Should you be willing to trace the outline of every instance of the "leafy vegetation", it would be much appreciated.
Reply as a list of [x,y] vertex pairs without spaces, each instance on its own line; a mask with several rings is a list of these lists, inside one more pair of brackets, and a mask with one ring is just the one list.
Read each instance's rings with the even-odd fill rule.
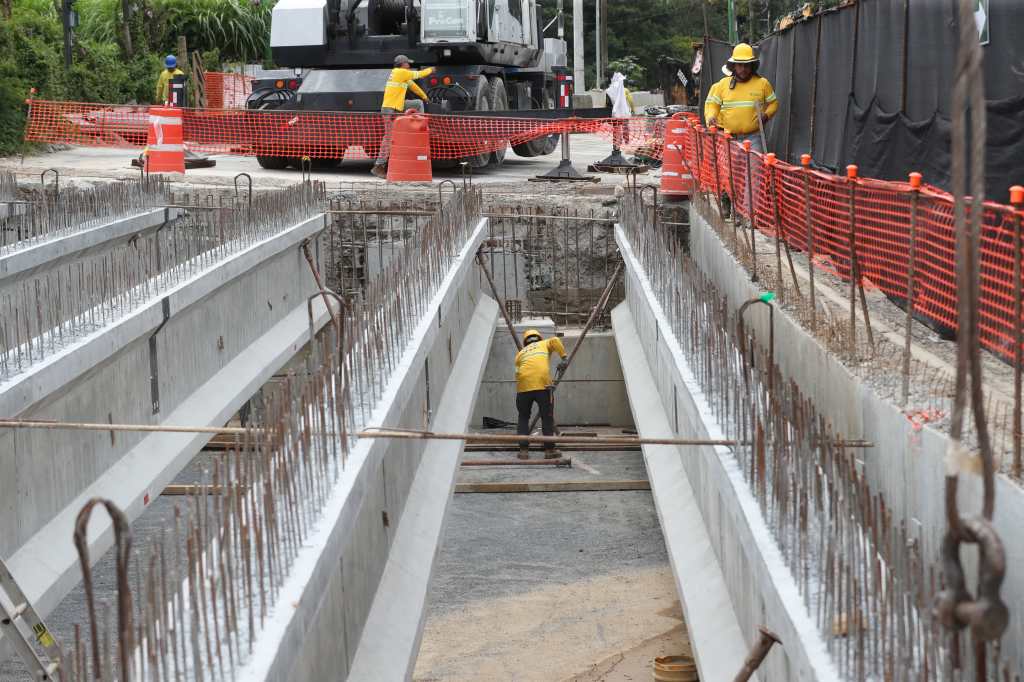
[[149,102],[165,55],[177,51],[177,36],[185,35],[190,50],[201,50],[206,68],[218,69],[222,62],[259,62],[268,59],[271,3],[255,3],[251,0],[77,0],[74,6],[81,20],[76,32],[72,68],[64,68],[62,25],[55,0],[0,0],[0,156],[21,151],[26,109],[24,101],[33,87],[37,88],[39,99],[116,102]]

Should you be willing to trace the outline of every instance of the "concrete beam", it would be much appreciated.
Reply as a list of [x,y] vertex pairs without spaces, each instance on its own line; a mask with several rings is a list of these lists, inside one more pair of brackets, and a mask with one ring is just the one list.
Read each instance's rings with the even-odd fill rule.
[[[654,500],[687,625],[687,631],[698,665],[700,678],[707,680],[727,680],[734,677],[747,653],[747,646],[731,598],[721,565],[716,555],[696,497],[681,461],[689,452],[677,446],[643,446],[643,453]],[[612,311],[613,326],[631,408],[639,435],[645,438],[673,438],[676,434],[655,387],[656,383],[644,355],[636,351],[642,344],[627,305],[623,302]]]
[[[443,528],[443,509],[436,491],[425,491],[456,472],[452,452],[427,441],[398,441],[363,439],[354,446],[310,537],[306,539],[272,607],[273,616],[258,635],[251,658],[238,673],[239,680],[402,679],[386,672],[359,677],[351,672],[363,660],[379,660],[374,649],[396,639],[388,671],[411,669],[423,616],[416,594],[424,594],[432,563],[437,541]],[[487,232],[487,220],[481,220],[424,312],[366,426],[416,428],[467,418],[471,403],[465,395],[481,376],[496,317],[496,308],[480,293],[479,280],[473,271],[474,255]],[[399,582],[409,580],[401,589],[413,599],[401,610],[381,588],[382,581]],[[452,394],[461,392],[462,405],[451,406]],[[389,623],[395,630],[383,636],[380,623]],[[398,608],[401,620],[389,620]],[[405,572],[418,563],[415,575]],[[413,537],[418,530],[426,534],[421,538]]]
[[[393,545],[357,650],[349,678],[353,680],[411,680],[420,645],[425,618],[428,589],[445,529],[462,451],[462,443],[457,441],[439,442],[428,445],[429,455],[424,457],[417,471]],[[498,303],[485,296],[478,305],[453,372],[446,386],[430,429],[437,431],[463,430],[467,427],[485,364],[498,311]]]
[[[742,632],[751,646],[757,637],[757,627],[762,624],[778,634],[786,645],[772,652],[761,667],[761,679],[837,680],[839,674],[828,652],[825,642],[802,598],[795,579],[782,558],[781,552],[731,450],[725,447],[696,447],[686,449],[680,461],[690,481],[701,481],[694,491],[714,552],[724,570],[726,583]],[[676,435],[717,440],[726,438],[657,297],[623,230],[617,226],[615,235],[626,266],[626,302],[640,341],[634,346],[645,354],[654,386],[665,412],[673,415],[672,424]],[[700,615],[696,621],[688,620],[688,625],[699,627]],[[737,671],[743,659],[735,660]],[[724,679],[714,676],[704,679]]]
[[[326,216],[317,215],[253,245],[204,270],[152,302],[34,366],[0,386],[0,416],[65,421],[203,425],[220,426],[307,343],[310,331],[306,302],[316,286],[299,244],[323,231]],[[36,608],[45,616],[78,581],[78,560],[70,541],[75,515],[90,496],[109,497],[135,519],[205,444],[208,435],[1,430],[0,439],[0,551],[11,557],[7,564]],[[108,518],[95,514],[88,530],[92,558],[98,560],[113,541]],[[330,318],[320,298],[314,300],[314,329],[322,327]]]
[[143,235],[178,217],[182,211],[177,209],[157,208],[80,231],[31,242],[5,255],[0,255],[0,288],[7,286],[44,269],[57,266],[69,261],[110,247],[119,242],[135,236]]
[[[943,495],[945,470],[944,461],[949,445],[948,435],[927,425],[917,429],[900,407],[881,396],[872,385],[856,376],[781,306],[775,306],[776,360],[785,378],[795,381],[803,394],[814,402],[816,410],[830,421],[836,434],[873,441],[876,447],[863,451],[864,472],[872,490],[882,494],[896,524],[905,523],[910,536],[918,541],[923,562],[939,563],[941,543],[946,529]],[[690,244],[692,261],[724,294],[731,314],[744,302],[762,293],[743,266],[735,260],[708,222],[691,206]],[[1024,566],[1024,542],[1017,541],[1024,523],[1024,488],[1004,475],[996,475],[996,505],[993,524],[1003,540],[1008,567]],[[1008,570],[1000,591],[1010,610],[1010,624],[1002,640],[1001,657],[1024,668],[1024,570]],[[981,476],[967,471],[961,477],[958,494],[961,510],[979,511],[983,494]],[[763,306],[752,306],[744,318],[758,338],[768,338],[768,317]],[[969,584],[974,584],[973,562],[965,562]]]

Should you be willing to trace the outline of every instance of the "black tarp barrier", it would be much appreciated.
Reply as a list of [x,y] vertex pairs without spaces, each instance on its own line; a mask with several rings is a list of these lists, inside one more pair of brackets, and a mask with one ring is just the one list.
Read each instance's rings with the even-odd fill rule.
[[[790,163],[799,163],[800,154],[811,152],[817,166],[838,172],[855,162],[862,176],[904,181],[911,170],[923,173],[926,182],[949,190],[951,125],[949,117],[958,31],[954,3],[935,0],[862,0],[854,5],[821,13],[763,40],[758,47],[761,58],[760,73],[772,82],[780,101],[779,113],[766,129],[769,150]],[[1024,184],[1024,40],[1024,0],[989,0],[990,43],[983,47],[988,121],[986,185],[989,198],[1006,202],[1010,184]],[[702,93],[722,77],[721,68],[731,51],[731,46],[712,39],[705,50]]]

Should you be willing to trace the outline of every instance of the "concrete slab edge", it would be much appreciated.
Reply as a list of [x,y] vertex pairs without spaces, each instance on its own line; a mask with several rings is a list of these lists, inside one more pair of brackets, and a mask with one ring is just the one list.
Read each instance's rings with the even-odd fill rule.
[[157,328],[163,321],[162,300],[168,299],[170,316],[208,297],[213,291],[321,230],[325,223],[325,215],[319,214],[249,247],[212,267],[199,273],[126,315],[115,323],[104,327],[46,358],[0,385],[0,417],[14,417],[68,384],[79,376],[109,359],[127,345]]
[[120,218],[98,226],[35,243],[0,257],[0,286],[6,286],[41,269],[52,267],[81,256],[129,236],[143,234],[178,217],[182,213],[179,209],[157,208],[133,215]]
[[[677,446],[643,446],[643,455],[658,516],[683,609],[688,635],[697,661],[700,678],[707,680],[726,680],[734,676],[748,648],[733,607],[724,574],[713,547],[689,479],[681,464],[681,458],[687,455]],[[630,403],[638,433],[645,438],[672,438],[674,434],[644,354],[634,352],[642,345],[627,304],[621,303],[612,311],[612,322]]]
[[[829,680],[838,678],[838,673],[821,635],[804,603],[792,574],[784,562],[773,534],[743,477],[736,459],[728,447],[696,448],[701,453],[714,480],[704,482],[718,483],[719,501],[731,502],[730,510],[737,534],[732,536],[762,579],[758,585],[763,600],[776,606],[761,616],[765,625],[782,636],[785,642],[784,651],[799,679]],[[681,381],[692,410],[699,419],[693,419],[705,429],[703,434],[685,434],[717,440],[726,438],[685,356],[663,309],[621,226],[616,225],[615,238],[627,267],[627,302],[632,287],[657,329],[658,343],[666,354],[671,367]],[[659,351],[642,343],[640,347],[649,354]],[[745,623],[752,637],[757,623]],[[723,547],[718,547],[720,559]]]
[[[455,441],[438,441],[429,444],[429,455],[424,456],[418,468],[394,541],[350,670],[349,679],[362,681],[411,679],[422,636],[428,590],[447,520],[463,444]],[[455,363],[455,368],[446,385],[431,426],[434,431],[460,432],[467,427],[479,388],[498,314],[498,303],[486,296],[480,300]]]
[[[284,643],[300,641],[312,615],[301,611],[316,605],[339,561],[346,539],[351,531],[351,521],[358,513],[361,500],[359,485],[374,454],[387,448],[387,440],[359,440],[350,452],[346,467],[341,473],[314,529],[303,545],[271,608],[266,624],[256,637],[251,658],[237,671],[236,680],[288,679],[290,658],[298,653],[285,647]],[[488,229],[488,220],[481,219],[452,265],[421,318],[383,394],[368,420],[367,427],[389,424],[389,416],[400,410],[404,397],[410,395],[406,383],[415,380],[415,371],[429,351],[427,347],[436,335],[436,319],[452,290],[472,272],[473,258]]]

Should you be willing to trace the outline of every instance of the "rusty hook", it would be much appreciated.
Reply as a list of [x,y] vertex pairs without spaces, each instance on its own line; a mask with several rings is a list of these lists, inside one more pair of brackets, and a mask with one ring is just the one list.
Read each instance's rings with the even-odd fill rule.
[[60,187],[59,189],[60,178],[60,174],[58,170],[54,168],[50,168],[43,171],[40,176],[41,178],[41,187],[45,192],[46,184],[46,175],[53,172],[54,178],[54,191],[55,195],[59,195]]
[[445,179],[440,182],[438,186],[439,202],[439,206],[443,205],[443,194],[442,190],[445,185],[450,185],[452,191],[453,197],[457,192],[457,186],[453,180],[449,179]]
[[99,504],[105,507],[113,522],[116,553],[116,575],[118,587],[118,613],[120,668],[119,678],[124,682],[130,679],[133,644],[133,628],[132,601],[128,577],[128,568],[132,540],[129,522],[123,511],[109,499],[91,498],[78,513],[73,537],[80,561],[92,636],[92,649],[95,679],[107,679],[102,670],[99,644],[100,640],[97,625],[87,533],[88,523],[94,508]]
[[237,198],[239,193],[239,179],[244,177],[247,181],[248,185],[247,189],[248,193],[247,195],[250,207],[252,202],[252,197],[253,181],[251,175],[245,172],[243,172],[236,175],[234,179],[234,184],[235,198]]

